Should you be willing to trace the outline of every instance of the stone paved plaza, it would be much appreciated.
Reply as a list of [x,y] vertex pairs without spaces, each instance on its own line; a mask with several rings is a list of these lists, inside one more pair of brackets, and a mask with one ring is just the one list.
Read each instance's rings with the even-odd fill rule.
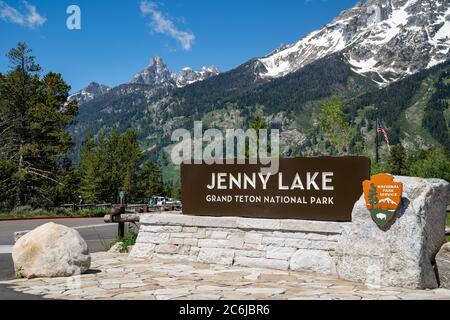
[[79,277],[29,280],[24,279],[2,282],[16,291],[53,299],[84,299],[167,300],[176,299],[199,300],[250,300],[279,299],[304,300],[323,299],[327,300],[372,299],[450,299],[450,290],[412,290],[396,288],[370,288],[364,285],[339,280],[333,276],[322,276],[289,271],[278,271],[274,270],[177,262],[173,260],[142,260],[130,258],[126,255],[107,253],[92,254],[92,263],[90,272]]

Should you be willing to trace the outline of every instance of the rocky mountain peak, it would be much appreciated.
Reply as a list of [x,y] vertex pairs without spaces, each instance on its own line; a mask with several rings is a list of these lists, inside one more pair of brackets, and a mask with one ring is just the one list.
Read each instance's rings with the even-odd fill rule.
[[143,70],[134,76],[130,82],[130,83],[134,84],[157,85],[171,80],[171,73],[163,60],[160,56],[155,56],[150,62],[148,66]]
[[87,87],[70,96],[68,100],[69,102],[77,100],[80,105],[84,103],[88,102],[104,94],[105,94],[111,90],[111,88],[105,85],[94,82],[91,82]]
[[198,72],[189,67],[184,68],[178,73],[171,72],[163,60],[160,56],[157,56],[152,59],[147,67],[142,71],[133,77],[130,83],[134,84],[157,85],[168,82],[173,83],[178,87],[183,87],[190,84],[207,79],[220,73],[217,67],[202,67]]

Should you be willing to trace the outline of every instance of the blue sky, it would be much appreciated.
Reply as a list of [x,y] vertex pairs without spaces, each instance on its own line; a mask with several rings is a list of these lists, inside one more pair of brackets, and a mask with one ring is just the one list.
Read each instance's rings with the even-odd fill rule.
[[[282,43],[293,43],[312,31],[329,22],[343,10],[354,5],[357,0],[158,0],[69,0],[0,0],[0,71],[5,72],[8,68],[6,53],[20,41],[24,41],[33,49],[38,62],[45,71],[61,72],[75,92],[93,81],[113,86],[126,82],[136,73],[145,67],[153,56],[161,55],[171,70],[178,71],[187,65],[197,69],[203,66],[215,65],[223,71],[229,70],[252,58],[265,55],[275,49]],[[74,4],[81,8],[81,30],[67,30],[66,21],[69,16],[66,12],[67,7]]]

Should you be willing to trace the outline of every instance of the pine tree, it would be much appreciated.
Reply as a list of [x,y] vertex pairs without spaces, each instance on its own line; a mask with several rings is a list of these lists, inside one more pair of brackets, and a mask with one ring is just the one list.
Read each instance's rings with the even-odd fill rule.
[[134,131],[130,130],[122,135],[118,129],[114,129],[108,136],[101,134],[97,140],[93,136],[89,136],[83,145],[80,154],[80,162],[77,169],[80,180],[79,192],[85,201],[90,202],[118,202],[118,193],[123,190],[128,194],[128,199],[132,199],[136,190],[136,177],[139,163],[141,159],[141,153],[137,137]]
[[[261,130],[265,130],[268,126],[266,121],[265,120],[260,114],[256,113],[254,116],[254,120],[250,123],[249,128],[250,129],[254,130],[256,133],[256,142],[254,141],[250,141],[250,143],[256,143],[257,151],[258,152],[259,152],[260,144],[260,139],[259,135]],[[250,156],[250,149],[248,145],[246,145],[245,148],[245,157],[248,159]],[[267,150],[268,153],[271,150]]]
[[379,204],[379,201],[377,197],[377,189],[375,185],[373,184],[371,184],[369,192],[369,198],[368,196],[371,206],[373,207]]
[[110,173],[105,152],[105,138],[101,135],[96,143],[93,136],[91,134],[83,144],[80,154],[80,162],[77,168],[77,172],[80,180],[79,190],[79,194],[85,202],[93,203],[106,201],[110,200]]
[[407,156],[405,148],[400,144],[391,148],[390,156],[389,158],[388,165],[390,172],[394,175],[404,175],[406,172],[406,168]]
[[159,196],[164,194],[165,190],[162,173],[160,168],[157,164],[150,162],[146,162],[139,171],[137,175],[137,181],[136,185],[138,201],[142,201],[153,196]]
[[9,52],[10,71],[0,78],[0,166],[7,169],[9,173],[2,183],[7,183],[8,189],[7,195],[11,200],[3,198],[3,203],[10,207],[15,206],[29,205],[42,207],[53,203],[54,188],[61,183],[58,178],[59,173],[63,169],[61,165],[72,145],[72,138],[65,129],[73,120],[77,112],[77,103],[66,103],[69,95],[70,86],[65,83],[60,74],[50,73],[40,78],[41,68],[35,62],[35,57],[31,55],[31,50],[24,43],[19,43],[17,47]]

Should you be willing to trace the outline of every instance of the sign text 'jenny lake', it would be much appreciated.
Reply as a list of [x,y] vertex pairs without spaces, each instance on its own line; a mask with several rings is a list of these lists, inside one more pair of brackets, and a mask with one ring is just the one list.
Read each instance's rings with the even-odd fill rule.
[[370,159],[363,157],[321,157],[319,158],[304,158],[280,159],[280,171],[275,174],[266,174],[261,172],[262,165],[205,165],[185,164],[181,166],[183,207],[183,213],[190,215],[219,216],[236,216],[258,218],[299,219],[325,221],[351,221],[351,215],[354,204],[363,193],[362,182],[370,177]]

